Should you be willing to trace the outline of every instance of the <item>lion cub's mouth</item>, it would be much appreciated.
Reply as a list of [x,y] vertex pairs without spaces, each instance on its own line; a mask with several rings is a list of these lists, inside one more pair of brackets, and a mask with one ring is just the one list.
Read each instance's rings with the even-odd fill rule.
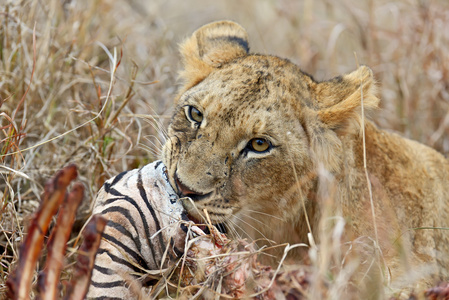
[[213,192],[206,193],[202,193],[194,190],[190,188],[183,184],[176,173],[175,174],[175,181],[178,191],[179,196],[182,197],[188,197],[192,199],[194,201],[200,201],[205,199],[209,197],[212,193]]
[[[174,177],[176,186],[178,191],[178,195],[181,199],[186,197],[192,199],[193,202],[203,200],[207,198],[212,195],[212,192],[206,193],[202,193],[195,191],[184,184],[182,182],[179,178],[176,173]],[[198,209],[193,207],[195,204],[186,199],[182,203],[186,211],[188,219],[192,221],[196,224],[205,224],[204,219],[202,222],[203,217],[197,214],[199,213],[194,211]],[[227,233],[226,226],[222,223],[215,223],[211,224],[216,227],[221,233]],[[202,230],[207,234],[209,233],[209,227],[203,225],[198,227]]]

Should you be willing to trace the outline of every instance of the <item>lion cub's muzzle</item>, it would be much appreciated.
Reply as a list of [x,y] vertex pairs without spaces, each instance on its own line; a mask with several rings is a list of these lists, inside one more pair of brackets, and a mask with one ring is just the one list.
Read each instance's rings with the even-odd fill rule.
[[182,197],[188,197],[192,199],[194,201],[199,201],[211,196],[212,192],[206,193],[202,193],[195,191],[194,191],[190,188],[184,185],[179,179],[176,173],[175,174],[175,182],[177,186],[179,192],[179,196]]
[[[206,193],[202,193],[195,191],[184,185],[178,177],[175,172],[174,180],[178,190],[178,194],[180,198],[188,197],[194,201],[199,201],[207,198],[212,195],[213,192]],[[204,219],[202,215],[197,213],[199,209],[192,209],[192,204],[195,205],[195,204],[183,201],[183,205],[187,212],[187,217],[192,221],[197,224],[201,224],[206,222],[200,221],[200,220]],[[212,219],[212,223],[222,234],[227,232],[226,226],[222,223],[213,221]],[[199,226],[207,235],[209,232],[209,228],[204,226]]]

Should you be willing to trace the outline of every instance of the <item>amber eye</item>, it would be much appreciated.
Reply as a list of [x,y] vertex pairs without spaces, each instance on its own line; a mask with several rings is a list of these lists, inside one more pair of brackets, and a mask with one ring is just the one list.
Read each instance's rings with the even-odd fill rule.
[[203,119],[203,114],[196,108],[192,106],[187,106],[187,116],[190,121],[197,123],[201,123]]
[[261,153],[269,150],[271,146],[271,143],[265,139],[261,138],[255,138],[251,140],[250,140],[248,144],[248,146],[252,151]]

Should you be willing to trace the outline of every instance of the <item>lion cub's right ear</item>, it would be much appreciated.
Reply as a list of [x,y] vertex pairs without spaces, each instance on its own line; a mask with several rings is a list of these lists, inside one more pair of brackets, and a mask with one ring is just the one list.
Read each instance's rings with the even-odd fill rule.
[[212,70],[238,57],[246,56],[249,52],[248,39],[247,33],[243,27],[231,21],[218,21],[203,26],[194,32],[191,37],[186,40],[181,44],[180,49],[183,59],[184,69],[180,74],[185,81],[186,88],[189,88],[197,84],[210,74]]

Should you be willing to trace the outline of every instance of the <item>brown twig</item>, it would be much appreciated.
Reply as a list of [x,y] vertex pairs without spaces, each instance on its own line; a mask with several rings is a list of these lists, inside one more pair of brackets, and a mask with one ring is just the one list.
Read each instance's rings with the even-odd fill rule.
[[67,242],[70,237],[71,231],[75,218],[77,209],[83,199],[84,187],[81,183],[76,183],[64,203],[59,213],[56,225],[50,237],[48,245],[48,255],[44,269],[39,275],[38,288],[40,295],[37,299],[42,299],[51,300],[56,299],[58,283],[64,260],[64,255],[66,251]]
[[95,259],[95,256],[101,240],[102,234],[107,222],[106,219],[99,215],[93,215],[89,222],[86,226],[83,233],[84,241],[80,248],[74,273],[72,280],[69,285],[67,290],[67,294],[64,299],[67,300],[83,300],[88,290]]

